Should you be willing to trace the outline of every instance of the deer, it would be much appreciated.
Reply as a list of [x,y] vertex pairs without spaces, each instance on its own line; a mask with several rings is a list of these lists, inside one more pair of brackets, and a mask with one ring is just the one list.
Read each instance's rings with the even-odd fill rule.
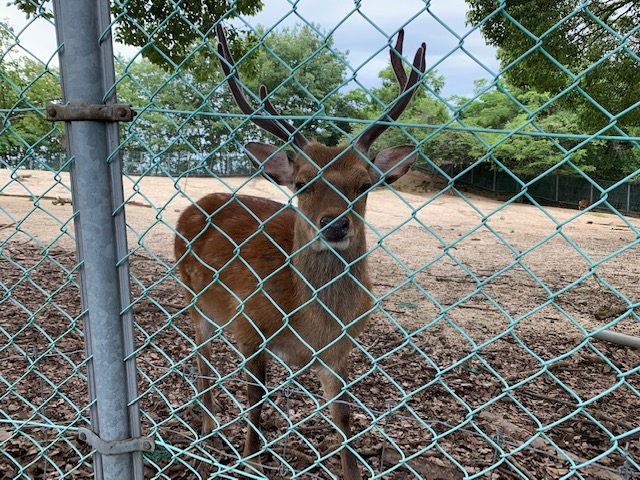
[[583,210],[588,208],[594,204],[590,201],[585,199],[583,199],[579,201],[578,206],[579,210]]
[[366,325],[375,305],[368,265],[364,217],[368,193],[377,185],[393,183],[407,173],[418,156],[415,145],[393,147],[380,151],[372,162],[367,157],[370,146],[407,107],[424,74],[426,45],[418,47],[409,76],[402,65],[403,29],[398,34],[395,49],[390,49],[391,62],[399,87],[398,97],[382,111],[385,122],[374,122],[348,143],[335,147],[310,141],[290,122],[282,119],[271,102],[266,87],[260,86],[261,107],[256,109],[246,97],[222,27],[216,29],[220,63],[230,90],[241,111],[256,125],[286,144],[293,144],[296,152],[292,159],[280,148],[268,143],[250,142],[244,146],[253,164],[263,176],[291,190],[297,199],[297,207],[261,197],[224,193],[211,193],[183,210],[177,222],[174,246],[177,268],[195,332],[196,358],[198,370],[197,392],[203,411],[203,433],[208,434],[215,430],[214,414],[221,409],[213,393],[210,340],[216,332],[231,332],[243,357],[248,403],[246,414],[247,428],[242,458],[246,469],[260,468],[260,411],[268,393],[266,381],[268,359],[274,354],[291,367],[312,366],[317,372],[333,422],[342,438],[340,455],[343,477],[347,480],[362,479],[352,439],[347,389],[349,354]]

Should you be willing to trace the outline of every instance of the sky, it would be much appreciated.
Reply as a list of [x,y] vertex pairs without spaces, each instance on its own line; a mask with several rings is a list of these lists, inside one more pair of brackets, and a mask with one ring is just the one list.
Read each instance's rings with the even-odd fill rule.
[[[244,24],[251,26],[264,25],[267,30],[307,22],[312,22],[333,33],[335,47],[341,51],[348,51],[348,63],[357,71],[357,81],[368,87],[378,86],[380,82],[377,75],[388,63],[388,37],[394,35],[401,27],[405,29],[404,56],[411,60],[421,42],[427,42],[427,69],[433,68],[445,78],[444,97],[455,95],[470,96],[474,89],[474,80],[494,77],[499,69],[495,48],[487,46],[479,32],[466,25],[466,3],[462,0],[431,0],[426,8],[424,0],[307,0],[264,0],[265,7],[256,17],[244,17],[232,23],[239,25]],[[0,19],[8,21],[15,31],[21,32],[19,38],[22,54],[33,55],[42,61],[57,64],[55,53],[56,40],[54,26],[42,19],[30,23],[26,22],[24,14],[14,6],[6,6],[0,14]],[[133,57],[136,51],[128,46],[116,45],[114,51],[126,57]]]

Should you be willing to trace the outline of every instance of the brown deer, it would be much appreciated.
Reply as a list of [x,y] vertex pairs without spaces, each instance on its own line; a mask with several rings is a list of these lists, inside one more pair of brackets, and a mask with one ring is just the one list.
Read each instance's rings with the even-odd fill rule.
[[585,199],[581,199],[578,204],[579,210],[583,210],[588,208],[594,204],[590,201]]
[[407,107],[425,69],[425,44],[418,49],[409,78],[403,69],[401,56],[404,33],[400,30],[391,62],[400,86],[399,97],[384,112],[385,124],[372,124],[359,135],[353,145],[330,147],[308,140],[288,121],[272,118],[279,115],[269,100],[266,88],[260,87],[262,106],[267,115],[253,108],[245,96],[222,27],[217,27],[218,53],[232,93],[239,107],[258,126],[285,142],[293,141],[298,152],[292,160],[274,145],[250,142],[245,147],[260,173],[293,190],[299,199],[297,209],[268,199],[241,195],[211,194],[185,209],[178,220],[175,241],[175,257],[195,328],[195,340],[198,347],[198,389],[205,412],[203,431],[208,434],[215,429],[213,414],[216,401],[213,397],[210,338],[221,328],[233,333],[239,350],[244,357],[249,407],[247,412],[248,424],[243,458],[259,468],[260,414],[265,394],[267,359],[275,353],[290,366],[313,365],[318,371],[334,423],[340,431],[344,443],[340,452],[344,479],[361,479],[354,449],[350,444],[350,410],[345,392],[349,354],[357,337],[364,329],[374,304],[367,264],[364,218],[367,194],[376,184],[394,182],[408,171],[417,156],[415,146],[400,146],[381,151],[371,163],[366,157],[369,147]]

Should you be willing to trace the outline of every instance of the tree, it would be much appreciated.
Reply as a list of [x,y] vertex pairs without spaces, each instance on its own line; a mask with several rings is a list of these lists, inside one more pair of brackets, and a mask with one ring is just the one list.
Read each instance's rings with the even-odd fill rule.
[[1,114],[0,143],[0,157],[9,165],[16,166],[28,156],[45,157],[51,154],[63,152],[62,135],[56,126],[47,121],[44,109],[45,104],[57,102],[62,98],[57,71],[27,57],[19,56],[14,59],[9,55],[13,42],[12,32],[0,28],[0,49],[4,54],[0,61],[0,110]]
[[[257,94],[260,85],[265,85],[271,94],[271,101],[281,113],[294,116],[304,117],[303,133],[327,145],[334,145],[344,140],[340,129],[348,134],[353,128],[348,124],[332,125],[328,122],[314,118],[314,115],[345,118],[364,118],[364,113],[360,113],[357,108],[358,102],[355,96],[343,94],[340,90],[345,81],[346,69],[345,59],[349,52],[340,52],[334,47],[333,38],[325,34],[319,26],[298,25],[264,36],[264,46],[256,49],[250,57],[259,68],[255,77],[246,79],[244,83],[253,94]],[[258,28],[258,35],[263,36],[264,28]]]
[[[178,71],[170,73],[147,59],[142,58],[135,61],[118,60],[116,71],[118,80],[117,88],[119,102],[132,104],[139,113],[132,124],[121,124],[123,148],[134,162],[137,155],[143,162],[140,166],[140,173],[158,163],[172,172],[207,166],[215,168],[216,162],[225,160],[225,155],[232,151],[238,157],[236,145],[228,144],[232,132],[239,124],[241,119],[222,117],[218,113],[229,113],[234,106],[225,88],[215,88],[222,80],[220,75],[213,75],[205,81],[189,72]],[[241,130],[236,136],[243,135]]]
[[517,87],[532,88],[555,95],[570,87],[569,92],[563,94],[561,101],[575,110],[584,129],[594,132],[614,122],[590,101],[589,97],[616,118],[615,123],[622,128],[640,125],[640,108],[636,107],[621,115],[640,100],[640,63],[637,59],[640,54],[640,31],[637,27],[640,20],[640,3],[635,0],[511,0],[503,4],[493,0],[466,0],[469,6],[468,21],[474,25],[479,25],[486,40],[499,48],[498,55],[509,83]]
[[425,152],[431,161],[438,165],[452,164],[461,165],[468,165],[480,158],[474,155],[481,143],[458,122],[452,122],[447,128],[436,133],[425,143]]
[[[444,86],[444,77],[431,70],[425,76],[408,106],[399,118],[397,122],[415,125],[399,128],[395,127],[387,129],[374,144],[370,151],[372,156],[384,149],[393,146],[413,143],[415,141],[422,141],[430,131],[421,126],[436,125],[446,122],[449,118],[446,107],[425,89],[425,85],[432,91],[438,94]],[[377,74],[382,81],[381,87],[369,89],[368,105],[365,111],[367,119],[373,120],[379,119],[384,107],[394,102],[398,95],[399,89],[397,81],[390,64]],[[366,128],[363,124],[360,129]]]
[[[502,82],[465,107],[459,114],[460,121],[467,127],[478,127],[490,131],[477,133],[478,139],[469,140],[468,136],[463,141],[471,158],[480,158],[486,155],[489,146],[492,156],[518,175],[537,175],[565,160],[567,151],[574,150],[569,158],[571,163],[597,179],[617,180],[640,169],[640,152],[627,142],[592,140],[578,150],[573,149],[582,141],[578,136],[583,133],[576,111],[562,103],[549,103],[551,96],[545,93],[521,89]],[[567,164],[559,169],[566,174],[576,174],[575,170]],[[546,135],[548,133],[576,135],[576,138],[563,136],[557,138]],[[479,84],[477,88],[485,89],[486,85]]]
[[[143,56],[155,64],[169,68],[181,65],[186,61],[191,64],[191,68],[195,68],[208,58],[216,57],[210,45],[213,45],[214,27],[221,19],[230,20],[240,15],[256,15],[263,7],[263,0],[235,0],[232,6],[225,0],[183,0],[176,2],[161,0],[130,0],[126,1],[112,1],[111,10],[113,18],[117,20],[115,24],[115,40],[124,44],[141,48]],[[9,5],[13,4],[29,15],[39,15],[46,11],[43,7],[51,0],[8,0]],[[230,26],[229,38],[232,45],[239,34]]]
[[[239,144],[262,138],[264,133],[247,120],[235,103],[217,65],[210,65],[207,76],[204,68],[196,72],[180,69],[170,72],[146,59],[131,61],[119,59],[117,69],[119,101],[132,104],[140,112],[131,126],[123,125],[123,137],[126,150],[143,151],[147,160],[150,155],[165,159],[179,154],[193,160],[185,163],[193,166],[204,151],[211,156],[212,162],[240,152]],[[318,111],[324,116],[357,118],[359,103],[363,98],[353,93],[344,94],[340,91],[345,75],[346,67],[342,58],[345,54],[334,49],[332,41],[308,26],[296,26],[279,32],[274,31],[264,37],[264,44],[236,57],[242,60],[238,65],[247,98],[258,107],[261,100],[254,98],[261,84],[267,86],[272,95],[271,102],[284,114],[309,119],[303,126],[304,134],[327,144],[334,144],[342,140],[341,133],[326,122],[314,119],[313,115]],[[245,64],[261,66],[254,78],[245,75]],[[345,124],[339,126],[348,131],[350,126]],[[260,34],[264,34],[263,29],[257,29]]]

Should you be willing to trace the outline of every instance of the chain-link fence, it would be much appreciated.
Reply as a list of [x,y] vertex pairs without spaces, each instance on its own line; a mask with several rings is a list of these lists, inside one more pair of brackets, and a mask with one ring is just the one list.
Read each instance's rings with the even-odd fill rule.
[[[123,152],[123,173],[130,176],[149,175],[165,175],[166,170],[173,176],[178,176],[183,172],[189,170],[191,175],[198,175],[198,170],[202,170],[201,175],[209,175],[209,171],[220,177],[235,176],[249,176],[255,172],[247,158],[239,155],[229,155],[222,157],[212,158],[205,162],[201,157],[186,155],[177,152],[162,156],[162,166],[158,165],[159,160],[145,152],[135,151]],[[7,162],[9,168],[13,168],[18,165],[27,170],[35,170],[69,172],[69,163],[67,155],[62,153],[26,159],[17,159],[14,166]]]
[[604,180],[594,180],[580,176],[554,175],[546,175],[540,179],[533,176],[514,176],[486,165],[479,165],[470,170],[460,165],[443,165],[439,168],[447,175],[440,177],[433,168],[422,167],[423,171],[433,177],[433,186],[437,185],[439,179],[441,184],[448,184],[450,179],[454,178],[454,183],[460,188],[468,188],[483,192],[489,192],[501,198],[509,198],[515,196],[521,201],[526,201],[526,194],[546,205],[558,205],[584,208],[583,205],[591,205],[601,200],[619,211],[627,213],[640,213],[640,184],[629,182],[622,183]]
[[[637,194],[630,193],[640,173],[638,71],[638,11],[634,2],[559,2],[533,8],[530,2],[469,2],[468,25],[440,2],[368,3],[267,2],[263,8],[256,2],[90,2],[65,0],[49,3],[15,2],[31,14],[22,27],[0,22],[0,114],[0,329],[1,333],[0,452],[2,478],[193,478],[581,478],[630,479],[640,477],[639,220],[622,212],[637,211]],[[481,34],[501,43],[501,68],[476,48]],[[462,187],[483,180],[489,189],[512,183],[500,199],[484,197]],[[25,47],[29,35],[49,33],[47,54]],[[482,70],[475,85],[456,69],[465,62]],[[439,175],[401,171],[417,154],[416,164]],[[284,148],[257,146],[274,139],[261,128],[287,140]],[[538,27],[527,24],[538,10],[549,13]],[[419,59],[423,40],[429,40],[426,68]],[[130,102],[136,115],[127,122],[119,121]],[[124,49],[113,55],[110,32]],[[219,25],[228,33],[229,45],[225,50]],[[362,153],[378,137],[367,162]],[[455,77],[469,83],[445,87]],[[305,142],[315,137],[329,149]],[[566,196],[547,200],[547,190]],[[532,81],[523,89],[518,74]]]

